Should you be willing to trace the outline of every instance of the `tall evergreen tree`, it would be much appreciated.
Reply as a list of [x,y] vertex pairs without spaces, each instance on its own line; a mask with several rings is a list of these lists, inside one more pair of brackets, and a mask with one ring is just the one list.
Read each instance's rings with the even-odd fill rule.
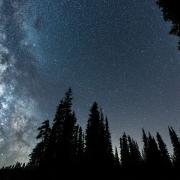
[[115,147],[114,161],[114,167],[117,169],[121,168],[120,167],[120,161],[118,153],[117,147]]
[[130,163],[132,168],[140,168],[140,167],[142,163],[142,157],[140,152],[139,147],[137,143],[138,142],[136,142],[129,136],[128,135],[128,140],[130,155]]
[[86,132],[86,161],[87,161],[89,165],[98,166],[106,166],[105,160],[105,156],[107,152],[105,148],[105,129],[102,117],[102,115],[99,110],[98,104],[95,102],[92,106],[90,110],[89,118],[88,120]]
[[49,123],[49,120],[47,120],[43,122],[41,127],[38,128],[39,134],[37,135],[37,139],[40,140],[40,141],[33,150],[31,154],[30,155],[29,165],[32,166],[37,166],[35,167],[42,165],[43,161],[44,163],[45,153],[46,151],[48,146],[51,130]]
[[77,156],[78,152],[78,139],[79,127],[80,129],[79,125],[77,125],[74,127],[73,138],[73,145],[72,145],[74,149],[74,155],[73,153],[74,160],[72,161],[77,161],[78,156],[77,158],[78,154]]
[[153,136],[149,133],[148,137],[143,129],[143,138],[144,146],[143,153],[145,162],[147,167],[150,168],[156,169],[161,166],[161,154],[156,141]]
[[175,130],[171,127],[169,127],[169,132],[171,140],[173,147],[174,152],[173,155],[173,161],[174,165],[176,168],[180,168],[180,142],[179,138],[176,133]]
[[84,159],[84,136],[83,131],[81,127],[77,126],[77,136],[75,141],[74,139],[74,141],[76,145],[76,163],[79,165],[83,165],[84,161],[83,163]]
[[158,144],[160,151],[162,162],[161,166],[163,167],[161,168],[165,168],[167,169],[172,167],[172,165],[169,153],[168,152],[166,145],[163,140],[160,134],[158,132],[156,136],[157,138]]
[[65,94],[65,96],[61,101],[57,109],[53,124],[52,131],[48,148],[47,155],[47,159],[51,158],[50,159],[50,160],[56,167],[61,166],[65,167],[66,166],[71,165],[74,158],[73,156],[75,150],[73,144],[74,146],[74,129],[76,128],[75,123],[76,125],[76,119],[75,114],[72,110],[72,91],[70,88]]
[[142,131],[143,137],[142,135],[143,143],[143,151],[142,155],[143,153],[143,158],[146,164],[147,164],[146,161],[147,163],[148,149],[148,138],[144,129],[142,129]]
[[81,164],[84,162],[84,142],[85,144],[84,139],[84,134],[82,129],[80,126],[79,130],[78,139],[78,159]]
[[60,142],[61,147],[59,148],[61,148],[60,152],[62,153],[63,157],[63,158],[65,161],[65,163],[69,163],[72,164],[74,159],[74,157],[75,147],[73,146],[74,142],[73,143],[74,139],[74,132],[76,120],[75,113],[70,112],[67,116],[64,122],[63,132],[62,139],[61,144]]
[[109,125],[107,117],[106,116],[105,123],[105,151],[106,155],[105,153],[106,162],[109,166],[113,166],[114,162],[113,164],[114,158],[112,146],[111,136],[110,132]]
[[122,168],[129,168],[130,166],[130,153],[128,141],[127,135],[124,133],[122,137],[120,139],[120,146],[121,160],[121,164]]

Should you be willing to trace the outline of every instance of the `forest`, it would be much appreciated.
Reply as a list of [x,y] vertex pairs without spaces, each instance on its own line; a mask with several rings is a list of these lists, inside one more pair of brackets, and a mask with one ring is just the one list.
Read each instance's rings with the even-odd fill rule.
[[[164,177],[169,177],[169,179],[174,179],[179,176],[180,168],[180,139],[173,127],[168,127],[169,135],[173,149],[173,152],[169,152],[166,143],[159,132],[154,135],[142,129],[142,139],[143,149],[140,149],[135,139],[124,132],[119,139],[119,144],[115,149],[112,144],[111,135],[108,118],[104,114],[97,102],[93,103],[90,109],[86,129],[84,129],[79,125],[74,111],[72,102],[73,98],[71,89],[69,89],[58,105],[53,121],[45,120],[38,129],[37,144],[34,148],[29,156],[29,162],[25,164],[17,162],[16,164],[8,167],[2,167],[0,171],[0,180],[19,179],[31,179],[36,178],[43,179],[59,179],[65,176],[66,178],[72,176],[78,178],[87,178],[98,174],[102,177],[117,175],[118,179],[126,179],[128,177],[148,179],[150,177],[155,178],[159,176]],[[157,3],[163,14],[165,20],[170,21],[172,25],[170,33],[180,37],[180,13],[177,0],[157,0]]]
[[70,88],[65,94],[65,95],[58,106],[52,125],[50,124],[49,120],[44,121],[38,129],[38,133],[37,138],[38,142],[29,157],[29,161],[26,165],[18,162],[16,164],[9,167],[3,167],[0,171],[0,179],[10,179],[15,177],[22,178],[31,179],[38,176],[42,177],[59,178],[63,175],[67,176],[72,173],[80,171],[82,173],[90,171],[92,176],[95,173],[101,174],[108,177],[111,173],[129,177],[133,176],[138,177],[144,174],[144,172],[149,173],[149,176],[156,174],[163,176],[170,176],[170,177],[178,175],[180,167],[180,140],[177,134],[173,128],[169,126],[169,134],[173,148],[173,156],[169,153],[165,143],[158,131],[155,137],[149,132],[148,133],[142,128],[142,132],[143,149],[141,151],[136,141],[130,136],[124,132],[119,141],[119,147],[113,148],[108,120],[104,115],[101,109],[95,101],[93,104],[89,113],[89,117],[85,131],[78,124],[75,113],[72,108],[72,91]]

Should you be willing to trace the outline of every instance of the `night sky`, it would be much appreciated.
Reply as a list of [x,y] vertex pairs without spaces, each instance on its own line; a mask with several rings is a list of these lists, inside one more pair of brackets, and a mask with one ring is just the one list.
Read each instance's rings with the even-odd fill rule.
[[154,0],[50,0],[0,0],[0,165],[8,165],[18,161],[27,161],[28,156],[35,144],[36,129],[45,118],[52,120],[57,106],[67,88],[72,87],[74,95],[74,107],[80,124],[85,128],[90,106],[94,101],[98,102],[109,119],[113,140],[113,144],[118,146],[118,139],[125,130],[141,144],[141,128],[154,133],[159,130],[166,141],[170,143],[167,127],[173,125],[177,131],[180,125],[180,53],[177,49],[177,38],[169,35],[170,25],[164,21],[161,13]]

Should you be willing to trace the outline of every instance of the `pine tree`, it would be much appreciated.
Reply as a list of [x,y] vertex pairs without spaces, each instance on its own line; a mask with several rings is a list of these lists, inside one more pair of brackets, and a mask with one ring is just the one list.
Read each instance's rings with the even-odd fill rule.
[[147,162],[148,148],[148,139],[144,129],[142,129],[143,137],[142,136],[143,142],[143,146],[144,144],[143,151],[143,158],[145,162]]
[[111,136],[110,132],[109,125],[107,117],[106,116],[105,125],[105,151],[106,155],[105,153],[106,162],[108,165],[112,167],[113,165],[114,158],[113,156],[113,152],[112,145]]
[[121,158],[121,162],[122,168],[129,168],[130,166],[130,153],[129,146],[128,142],[127,135],[124,133],[122,137],[120,139],[120,148]]
[[73,140],[74,142],[74,132],[76,120],[75,114],[74,111],[71,115],[71,113],[67,115],[67,116],[64,122],[63,132],[62,136],[62,140],[60,144],[61,144],[61,150],[63,157],[63,158],[65,161],[65,163],[69,163],[72,164],[73,162],[74,156],[73,158],[74,152],[75,150],[73,144],[74,144]]
[[180,168],[180,142],[179,138],[176,133],[172,127],[169,127],[169,132],[171,140],[173,147],[174,152],[173,157],[173,163],[176,168]]
[[156,141],[153,136],[149,133],[148,138],[144,130],[143,131],[143,139],[144,145],[143,152],[145,163],[147,168],[156,169],[160,167],[161,165],[161,154],[157,144]]
[[49,120],[47,120],[43,122],[41,127],[38,128],[39,134],[37,135],[37,139],[40,140],[40,141],[33,150],[31,154],[30,155],[29,165],[32,166],[37,166],[35,167],[42,165],[42,164],[44,161],[46,151],[48,146],[51,130],[49,124]]
[[77,159],[79,165],[80,163],[80,166],[83,162],[84,158],[84,135],[81,127],[79,127],[78,132],[77,147]]
[[49,125],[49,120],[47,120],[43,122],[41,127],[38,128],[39,133],[36,138],[39,139],[40,139],[44,142],[48,143],[51,132],[50,123]]
[[65,96],[61,101],[57,109],[53,124],[52,131],[48,148],[46,155],[48,163],[50,160],[56,167],[61,166],[66,167],[64,166],[72,165],[74,157],[73,157],[75,149],[74,148],[74,141],[73,143],[74,137],[74,129],[76,128],[75,123],[76,125],[76,119],[75,114],[72,110],[72,91],[70,88],[65,94]]
[[158,145],[160,150],[162,162],[161,166],[163,167],[161,168],[167,168],[165,169],[171,168],[172,164],[171,163],[170,156],[167,149],[166,145],[163,140],[160,134],[158,132],[157,134],[156,138],[157,136]]
[[160,151],[158,147],[157,143],[154,137],[149,133],[148,141],[149,145],[148,144],[149,148],[149,160],[148,158],[149,162],[148,162],[150,166],[150,167],[156,169],[156,167],[160,167],[161,165],[161,156]]
[[120,167],[120,161],[118,153],[117,147],[115,147],[114,161],[114,167],[117,169],[121,168]]
[[139,168],[142,163],[142,158],[141,154],[139,150],[139,146],[138,146],[137,142],[136,142],[129,136],[128,135],[128,140],[130,155],[130,160],[131,168]]
[[74,162],[75,161],[77,160],[78,148],[78,139],[79,127],[80,129],[79,125],[76,125],[74,128],[73,137],[73,141],[74,155],[73,154],[74,158]]
[[88,164],[88,165],[99,166],[104,166],[105,156],[106,152],[105,147],[105,141],[104,137],[105,129],[104,124],[102,119],[102,115],[100,113],[99,108],[97,103],[96,102],[91,106],[89,117],[86,130],[86,153],[85,151],[86,156],[86,160]]

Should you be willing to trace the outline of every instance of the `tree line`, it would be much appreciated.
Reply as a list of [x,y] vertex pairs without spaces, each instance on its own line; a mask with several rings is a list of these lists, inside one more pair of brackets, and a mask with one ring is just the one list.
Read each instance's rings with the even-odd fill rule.
[[9,172],[9,170],[13,170],[13,172],[22,172],[22,170],[26,170],[39,172],[41,171],[50,172],[57,175],[60,171],[84,169],[83,171],[89,170],[103,172],[103,171],[108,172],[112,170],[116,172],[121,172],[121,174],[131,171],[132,172],[140,173],[145,172],[155,172],[164,173],[164,171],[169,173],[180,170],[180,139],[173,128],[169,126],[169,133],[173,148],[173,156],[169,153],[166,145],[160,134],[158,131],[155,138],[150,132],[146,132],[142,128],[142,133],[143,149],[141,150],[135,140],[124,132],[119,141],[119,147],[113,148],[108,119],[103,113],[102,110],[95,101],[90,109],[86,130],[84,131],[78,123],[75,113],[72,107],[72,90],[69,89],[58,105],[52,125],[48,120],[44,121],[38,129],[38,133],[37,138],[38,142],[29,157],[30,157],[28,164],[22,164],[18,163],[13,166],[2,168],[0,174],[1,175],[5,172]]
[[169,126],[169,133],[173,148],[173,156],[170,156],[166,145],[159,132],[154,138],[149,131],[147,134],[144,129],[142,130],[143,148],[142,153],[136,141],[131,137],[125,133],[120,137],[120,154],[117,147],[113,150],[109,125],[107,116],[106,118],[96,102],[94,102],[90,110],[87,126],[85,132],[82,129],[77,123],[75,112],[72,109],[72,92],[70,88],[66,93],[64,98],[61,101],[58,107],[51,128],[50,125],[49,120],[44,121],[41,127],[38,128],[39,133],[37,138],[40,142],[35,147],[30,155],[28,166],[37,167],[44,167],[48,166],[50,162],[56,166],[68,167],[78,165],[108,168],[138,168],[146,166],[152,168],[160,167],[167,168],[180,168],[180,139],[173,128]]

